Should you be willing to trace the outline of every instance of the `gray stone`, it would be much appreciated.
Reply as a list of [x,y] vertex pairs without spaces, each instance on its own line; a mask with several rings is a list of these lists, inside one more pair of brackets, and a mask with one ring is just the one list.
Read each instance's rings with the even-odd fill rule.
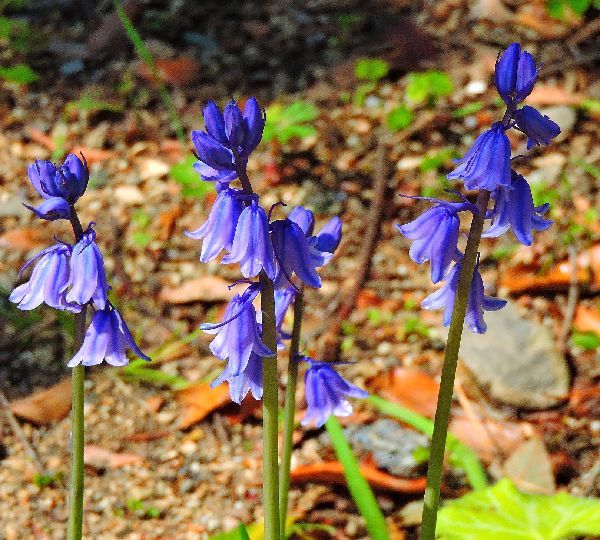
[[370,453],[378,466],[397,476],[406,477],[418,476],[422,473],[423,463],[415,459],[415,453],[418,449],[429,447],[429,441],[426,436],[411,430],[401,427],[397,422],[387,419],[380,419],[373,423],[356,428],[348,428],[346,432],[352,444],[360,450]]
[[537,323],[522,318],[514,304],[508,303],[504,309],[496,312],[488,312],[485,316],[488,327],[486,334],[474,334],[465,329],[461,343],[460,356],[477,383],[486,391],[490,398],[509,405],[531,410],[548,408],[557,405],[567,397],[570,380],[568,367],[564,358],[555,348],[555,339],[545,327]]

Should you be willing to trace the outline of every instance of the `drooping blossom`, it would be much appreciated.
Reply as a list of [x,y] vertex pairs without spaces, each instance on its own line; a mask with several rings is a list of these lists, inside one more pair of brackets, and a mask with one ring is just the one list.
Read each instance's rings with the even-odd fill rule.
[[501,235],[510,229],[519,242],[530,247],[533,241],[533,231],[540,231],[548,229],[552,225],[552,221],[543,218],[549,207],[548,203],[535,208],[530,186],[522,175],[512,171],[512,180],[511,189],[500,188],[492,194],[495,200],[493,210],[488,212],[488,216],[492,221],[490,228],[485,231],[482,236],[494,238]]
[[531,93],[537,79],[538,73],[533,56],[529,53],[522,50],[520,44],[516,43],[511,43],[499,58],[496,64],[495,71],[495,84],[498,92],[507,105],[513,106],[522,101]]
[[238,220],[230,252],[222,260],[222,264],[239,263],[242,275],[247,278],[256,277],[263,269],[270,279],[275,279],[276,269],[273,248],[269,234],[269,226],[267,214],[259,205],[257,200],[253,199],[249,205],[242,211]]
[[352,406],[346,397],[364,398],[368,396],[367,392],[343,379],[335,370],[331,363],[318,362],[306,357],[300,357],[300,360],[306,361],[310,366],[305,375],[305,394],[307,406],[306,414],[301,421],[302,426],[312,424],[320,428],[332,414],[336,416],[348,416],[352,414]]
[[510,186],[510,143],[502,124],[498,122],[489,129],[480,134],[463,157],[456,161],[457,167],[446,177],[450,179],[463,179],[466,189],[471,190],[483,189],[491,191],[502,185]]
[[[496,311],[506,306],[506,301],[485,295],[482,278],[477,268],[475,268],[470,287],[465,320],[467,326],[473,333],[485,333],[487,326],[483,318],[484,311]],[[445,283],[441,288],[427,296],[421,303],[421,308],[430,310],[444,308],[443,321],[444,326],[449,326],[451,322],[462,264],[458,261],[449,271],[444,279]]]
[[126,324],[118,310],[108,303],[104,309],[96,311],[86,332],[82,346],[72,359],[67,363],[68,367],[73,367],[81,364],[85,366],[97,365],[104,361],[111,365],[119,367],[128,364],[126,349],[130,350],[141,359],[149,361],[151,359],[141,351],[135,342]]
[[82,237],[74,246],[70,260],[70,269],[69,290],[66,297],[67,301],[76,303],[80,305],[84,305],[91,301],[94,308],[98,310],[103,310],[107,302],[107,293],[109,289],[105,271],[103,257],[96,243],[96,233],[92,227],[93,223],[90,224]]
[[419,265],[430,260],[432,282],[437,283],[443,278],[452,261],[456,259],[458,251],[457,245],[459,236],[460,222],[458,213],[467,210],[477,213],[477,208],[469,202],[456,203],[429,199],[437,204],[422,214],[412,222],[402,225],[395,226],[404,236],[413,241],[409,253],[410,258]]
[[529,149],[535,146],[548,145],[553,139],[559,135],[561,131],[559,126],[546,115],[543,115],[534,108],[526,105],[514,112],[514,117],[518,128],[528,136],[527,147]]
[[33,310],[43,303],[51,307],[76,313],[82,309],[78,304],[67,300],[66,295],[70,275],[69,262],[73,248],[67,244],[59,243],[44,250],[26,263],[20,273],[36,261],[33,271],[29,280],[15,288],[9,297],[10,301],[16,303],[18,308],[24,310]]
[[243,205],[240,199],[241,190],[226,188],[219,192],[208,217],[207,221],[196,230],[192,232],[184,233],[189,237],[195,239],[203,239],[200,255],[200,261],[206,263],[217,257],[223,249],[231,251],[238,220],[243,210]]
[[61,166],[57,167],[52,163],[44,160],[39,160],[28,166],[28,173],[30,181],[41,197],[45,199],[43,203],[36,208],[29,205],[24,205],[39,217],[46,220],[69,219],[71,206],[82,196],[86,189],[89,179],[89,172],[85,158],[80,159],[73,154],[69,154]]
[[228,361],[222,373],[209,385],[213,388],[225,382],[228,382],[229,388],[230,399],[239,405],[250,391],[256,400],[261,400],[263,394],[262,357],[252,351],[245,369],[239,374],[235,375],[231,369],[231,365]]

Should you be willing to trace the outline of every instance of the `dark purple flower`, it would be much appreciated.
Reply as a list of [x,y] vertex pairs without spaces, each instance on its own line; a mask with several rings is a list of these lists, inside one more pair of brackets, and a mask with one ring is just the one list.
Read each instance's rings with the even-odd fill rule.
[[92,227],[93,223],[90,224],[82,237],[73,248],[70,263],[70,271],[69,290],[66,297],[67,301],[76,303],[83,306],[90,301],[96,310],[103,310],[107,303],[107,294],[109,287],[107,282],[103,259],[102,255],[96,243],[96,234]]
[[411,259],[418,264],[431,260],[431,278],[433,283],[439,282],[444,276],[452,261],[456,260],[459,253],[457,247],[460,225],[459,212],[467,210],[475,213],[478,209],[468,202],[456,203],[432,200],[436,205],[423,213],[415,220],[404,225],[396,225],[396,227],[404,236],[413,241],[409,253]]
[[342,230],[342,223],[340,218],[335,216],[328,221],[314,237],[313,235],[315,220],[313,212],[298,205],[291,211],[288,218],[299,226],[305,234],[311,255],[314,258],[315,266],[319,267],[327,263],[331,259],[341,240]]
[[222,360],[229,359],[228,367],[231,375],[239,375],[246,370],[252,351],[260,356],[271,356],[275,353],[262,343],[258,324],[256,320],[256,311],[252,303],[259,291],[258,286],[252,285],[241,295],[235,295],[227,307],[223,322],[215,325],[211,324],[204,324],[200,327],[208,333],[217,335],[210,344],[210,349],[216,357]]
[[196,230],[192,232],[185,232],[186,236],[196,239],[204,239],[201,250],[200,259],[202,262],[206,263],[217,257],[221,250],[231,251],[238,220],[243,209],[243,205],[239,197],[241,191],[229,188],[225,188],[219,193],[212,208],[207,221]]
[[37,261],[30,278],[28,282],[22,284],[15,288],[9,297],[10,301],[16,303],[18,308],[24,310],[34,309],[43,303],[60,310],[64,310],[76,313],[82,311],[80,306],[67,300],[66,293],[69,282],[69,261],[72,250],[72,246],[60,243],[44,250],[26,263],[21,270],[22,272],[35,261]]
[[90,366],[99,364],[104,360],[111,365],[120,367],[128,364],[126,349],[132,350],[135,355],[142,359],[149,361],[151,359],[141,351],[135,342],[126,324],[117,309],[108,303],[106,308],[95,312],[85,335],[84,342],[79,350],[67,365],[71,367],[79,365]]
[[250,355],[246,368],[238,375],[233,374],[230,363],[227,363],[223,371],[210,385],[213,388],[224,382],[228,382],[230,399],[239,405],[250,391],[256,400],[260,400],[263,394],[262,361],[262,357],[253,352]]
[[[468,328],[475,333],[485,333],[487,326],[483,318],[484,311],[496,311],[506,306],[506,301],[484,295],[483,281],[477,267],[474,272],[469,295],[465,320]],[[444,308],[443,322],[444,326],[450,326],[462,264],[458,261],[450,270],[445,277],[445,283],[442,287],[425,298],[421,304],[423,309],[435,309]]]
[[288,218],[299,226],[305,234],[308,237],[312,236],[314,229],[315,222],[315,218],[313,212],[301,206],[295,206],[289,214]]
[[510,186],[510,142],[504,131],[504,129],[500,123],[496,123],[489,129],[480,134],[463,157],[457,161],[458,165],[447,177],[451,179],[463,179],[466,189],[471,190],[483,189],[491,191],[502,185]]
[[537,79],[538,71],[535,65],[535,61],[532,55],[526,51],[522,51],[521,46],[517,43],[511,43],[497,61],[495,71],[495,83],[499,94],[507,105],[515,105],[525,99],[531,92]]
[[482,237],[498,237],[510,228],[519,242],[528,246],[532,244],[533,238],[532,231],[544,231],[552,225],[552,221],[542,218],[550,206],[546,204],[535,208],[530,187],[524,177],[512,170],[512,189],[500,188],[492,194],[495,200],[494,209],[486,216],[492,219],[491,227],[483,233]]
[[307,411],[300,424],[304,425],[313,424],[317,427],[324,425],[330,415],[343,416],[348,416],[352,414],[352,407],[345,397],[365,398],[369,395],[366,391],[350,383],[344,379],[336,372],[331,363],[318,362],[306,357],[299,358],[306,361],[310,366],[305,375],[305,395],[307,406]]
[[301,227],[296,223],[288,218],[281,220],[277,220],[271,223],[271,238],[276,259],[281,273],[276,282],[277,286],[283,286],[285,279],[290,283],[294,272],[306,285],[317,288],[321,288],[321,280],[315,268],[321,266],[327,261],[318,250],[311,250],[305,234]]
[[62,219],[69,219],[69,206],[74,204],[85,192],[89,179],[89,173],[86,161],[83,157],[83,161],[73,154],[69,154],[62,165],[57,167],[49,161],[39,160],[28,166],[28,174],[32,184],[40,195],[46,200],[37,208],[25,205],[39,217],[49,220]]
[[256,277],[263,269],[271,280],[275,278],[276,270],[273,249],[269,235],[269,227],[267,214],[259,205],[255,198],[242,212],[239,217],[231,247],[230,253],[221,259],[223,264],[240,263],[242,275],[247,278]]
[[338,216],[334,216],[322,227],[314,238],[316,239],[314,246],[318,251],[333,254],[339,245],[341,240],[342,232],[342,221]]
[[537,145],[546,145],[550,144],[551,140],[559,135],[561,131],[559,126],[547,116],[542,114],[534,108],[526,105],[514,112],[514,117],[518,128],[528,136],[527,146],[528,150]]
[[229,100],[222,113],[212,101],[207,104],[203,111],[206,131],[192,131],[192,138],[199,160],[194,167],[204,180],[212,181],[228,182],[238,177],[238,168],[245,168],[249,156],[261,140],[265,122],[265,116],[255,98],[251,97],[246,103],[242,112],[234,100]]

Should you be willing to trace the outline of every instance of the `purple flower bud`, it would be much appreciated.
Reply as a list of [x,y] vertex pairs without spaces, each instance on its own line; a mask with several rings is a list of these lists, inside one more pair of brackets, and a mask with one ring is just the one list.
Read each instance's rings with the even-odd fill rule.
[[95,312],[85,335],[84,342],[79,350],[67,365],[73,367],[81,364],[85,366],[99,365],[103,360],[111,365],[120,367],[128,364],[126,349],[132,350],[139,358],[149,361],[151,359],[141,351],[135,342],[125,322],[116,308],[107,303],[106,308]]
[[298,206],[293,208],[288,217],[288,218],[299,226],[305,234],[308,237],[312,236],[314,228],[315,222],[315,218],[313,212],[301,206]]
[[453,203],[439,200],[437,205],[424,212],[415,220],[402,226],[396,225],[397,229],[405,236],[413,241],[409,253],[410,258],[419,265],[431,260],[431,278],[433,283],[439,282],[444,276],[452,261],[457,259],[458,251],[457,247],[460,225],[459,212],[469,210],[473,212],[477,210],[471,203]]
[[224,249],[231,251],[238,220],[243,209],[243,205],[238,196],[242,191],[226,188],[219,193],[212,208],[207,221],[196,230],[192,232],[185,232],[186,236],[195,239],[204,239],[202,245],[200,256],[200,260],[205,263],[209,262],[213,259]]
[[225,124],[225,131],[228,141],[228,147],[233,149],[238,150],[244,138],[245,133],[245,128],[242,113],[234,100],[231,100],[226,104],[223,115]]
[[534,108],[526,105],[514,112],[514,117],[517,123],[517,127],[528,136],[527,148],[530,149],[536,145],[546,145],[550,144],[551,140],[559,135],[561,131],[559,126],[547,116],[542,114]]
[[301,357],[300,359],[308,362],[310,366],[305,375],[305,395],[307,406],[306,414],[300,424],[305,425],[313,423],[317,427],[323,426],[331,414],[344,417],[352,414],[352,407],[345,397],[364,398],[368,396],[367,392],[343,379],[335,370],[331,363],[317,362],[307,357]]
[[319,252],[315,250],[311,251],[304,232],[298,224],[286,218],[282,220],[277,220],[271,223],[271,238],[276,259],[283,277],[279,276],[276,285],[282,287],[285,278],[291,283],[293,272],[307,285],[317,288],[321,288],[321,280],[315,268],[324,264]]
[[221,170],[217,170],[200,161],[196,161],[193,166],[194,170],[199,174],[204,181],[215,182],[219,183],[220,182],[227,183],[236,179],[238,175],[236,168]]
[[14,289],[9,298],[10,301],[16,303],[18,308],[24,310],[36,309],[40,304],[45,303],[51,307],[76,313],[81,311],[81,306],[66,300],[66,291],[69,281],[69,260],[72,249],[70,245],[64,244],[57,244],[44,250],[26,263],[21,270],[22,272],[35,261],[37,261],[29,281],[20,285]]
[[67,294],[66,298],[68,302],[73,302],[83,306],[90,301],[96,310],[103,310],[107,303],[107,294],[109,287],[107,282],[103,259],[100,251],[96,243],[96,235],[91,222],[86,231],[73,248],[70,263],[70,278],[69,283],[70,289]]
[[538,231],[545,230],[552,225],[552,221],[544,219],[543,215],[549,209],[549,204],[535,207],[530,187],[524,177],[512,170],[512,189],[500,188],[492,194],[495,201],[494,207],[487,217],[492,219],[491,227],[483,233],[483,237],[494,238],[500,236],[510,228],[519,242],[528,246],[532,244],[533,238],[532,231]]
[[231,375],[239,375],[246,369],[252,352],[260,356],[271,356],[275,353],[262,343],[256,317],[256,311],[252,303],[260,290],[256,285],[252,285],[241,295],[235,295],[226,309],[223,322],[216,325],[204,324],[200,327],[208,333],[217,335],[210,344],[210,349],[216,357],[222,360],[229,359],[228,365]]
[[497,123],[479,135],[467,152],[462,158],[456,161],[459,165],[447,177],[451,179],[463,179],[467,190],[483,189],[491,191],[502,185],[510,186],[510,142],[501,124]]
[[39,217],[50,220],[69,218],[69,206],[75,203],[85,192],[89,179],[89,172],[85,159],[81,160],[73,154],[69,154],[62,165],[58,167],[48,161],[39,160],[28,166],[28,174],[31,182],[37,191],[46,201],[36,209],[28,205],[24,205]]
[[245,132],[241,148],[241,157],[247,158],[258,145],[262,137],[266,119],[264,111],[260,107],[256,99],[252,96],[245,104],[243,112],[243,117],[245,124]]
[[249,359],[246,367],[240,374],[236,375],[232,371],[230,363],[227,363],[223,371],[210,385],[213,388],[226,381],[229,385],[230,399],[239,405],[250,391],[256,400],[260,400],[263,394],[262,357],[252,352]]
[[273,249],[269,235],[269,229],[268,218],[265,211],[258,204],[257,200],[253,199],[251,203],[242,211],[238,220],[231,248],[230,254],[223,257],[221,263],[226,264],[239,262],[243,276],[249,278],[257,276],[263,268],[269,278],[273,280],[276,272]]
[[[475,333],[485,333],[487,326],[483,319],[483,311],[496,311],[506,306],[506,301],[491,297],[485,295],[482,278],[477,268],[475,268],[469,294],[465,320],[468,328]],[[462,264],[458,262],[452,267],[445,277],[446,282],[441,288],[427,296],[421,303],[423,309],[435,309],[444,308],[443,322],[444,326],[450,326]]]
[[523,100],[530,94],[537,79],[538,70],[536,69],[535,62],[531,54],[522,50],[518,43],[511,43],[500,57],[496,64],[495,73],[495,83],[499,94],[507,105],[514,105]]
[[223,113],[218,108],[212,100],[204,107],[203,114],[206,130],[209,135],[223,145],[228,145],[228,139],[225,132],[225,125]]
[[220,172],[226,172],[230,173],[236,170],[235,163],[233,155],[231,151],[218,141],[205,132],[201,131],[192,131],[191,138],[199,158],[201,162],[213,169]]

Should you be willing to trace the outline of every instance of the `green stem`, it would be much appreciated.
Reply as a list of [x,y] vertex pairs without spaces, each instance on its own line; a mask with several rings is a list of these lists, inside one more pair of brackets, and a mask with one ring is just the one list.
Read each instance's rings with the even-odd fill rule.
[[263,495],[264,517],[264,540],[279,540],[280,536],[279,516],[278,473],[278,394],[277,349],[275,311],[274,288],[273,283],[263,271],[260,275],[260,281],[263,287],[261,293],[262,327],[262,338],[265,345],[275,352],[274,356],[263,358]]
[[475,267],[486,211],[490,195],[490,191],[480,190],[477,200],[478,213],[473,216],[461,269],[452,318],[446,347],[434,424],[428,469],[420,540],[435,540],[435,535],[444,457],[453,393],[454,382],[460,345],[470,289]]
[[[84,469],[84,391],[85,369],[83,365],[77,365],[72,372],[72,407],[71,416],[72,422],[71,439],[71,471],[69,501],[69,516],[67,534],[68,540],[82,540],[83,509]],[[84,340],[86,325],[87,306],[83,306],[80,313],[75,314],[73,352],[76,353],[80,348]],[[70,206],[70,221],[76,241],[80,240],[83,234],[83,229],[73,205]]]
[[288,366],[288,376],[285,397],[283,428],[283,443],[279,483],[280,509],[280,518],[281,538],[285,536],[285,527],[287,516],[290,481],[291,460],[293,443],[293,435],[295,423],[296,393],[298,373],[298,362],[296,358],[299,352],[302,320],[304,303],[302,284],[300,290],[294,301],[294,313],[292,334],[290,346]]

